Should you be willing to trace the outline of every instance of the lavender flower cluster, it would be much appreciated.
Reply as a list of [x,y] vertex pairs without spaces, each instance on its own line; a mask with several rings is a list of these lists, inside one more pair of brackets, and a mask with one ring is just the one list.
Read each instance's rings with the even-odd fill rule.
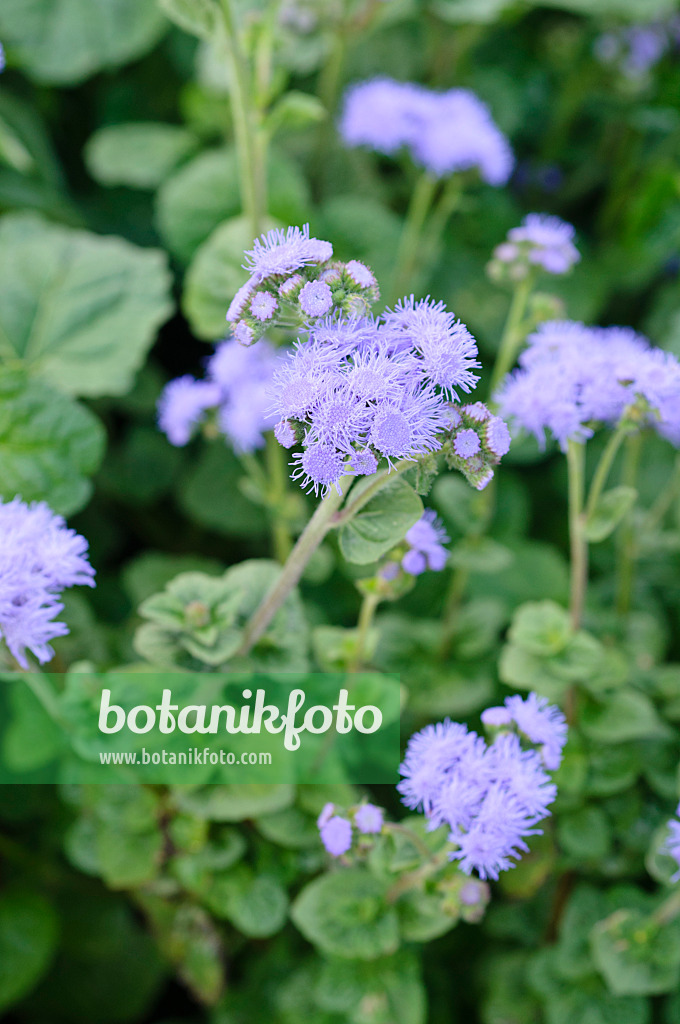
[[397,786],[406,807],[424,812],[432,829],[445,825],[450,829],[451,859],[458,860],[462,871],[469,875],[474,869],[482,879],[497,879],[500,872],[516,866],[511,862],[529,849],[524,839],[541,832],[535,826],[550,813],[547,807],[555,800],[556,788],[547,772],[558,768],[567,735],[566,720],[558,708],[533,693],[525,700],[518,696],[508,697],[502,707],[487,709],[482,716],[483,723],[494,736],[490,744],[463,725],[449,720],[427,727],[410,738],[400,770],[403,779]]
[[573,226],[555,216],[537,213],[531,213],[525,217],[520,226],[510,230],[505,241],[495,248],[489,268],[490,276],[497,281],[507,278],[513,281],[522,280],[529,276],[533,268],[540,268],[553,275],[565,275],[580,259],[580,255],[574,243],[575,232]]
[[378,77],[355,85],[347,91],[339,128],[345,143],[350,146],[367,146],[381,153],[392,155],[405,147],[416,163],[438,179],[455,173],[476,169],[484,181],[494,186],[505,185],[515,164],[509,143],[494,121],[488,108],[473,92],[463,89],[453,89],[440,94],[415,83],[400,82],[384,77]]
[[676,818],[668,822],[669,835],[661,851],[672,857],[676,862],[678,869],[671,878],[670,881],[674,883],[680,880],[680,819],[680,803],[676,811]]
[[647,339],[628,328],[616,327],[600,328],[569,321],[550,321],[542,324],[528,339],[528,346],[520,356],[520,367],[507,377],[496,397],[501,414],[534,435],[543,446],[547,429],[565,450],[568,440],[583,442],[592,435],[597,424],[616,425],[625,414],[640,424],[652,426],[675,446],[680,446],[680,363],[674,355],[651,346]]
[[253,452],[264,445],[264,431],[273,429],[275,421],[270,409],[271,403],[268,389],[276,368],[285,357],[285,350],[275,348],[264,339],[249,347],[245,347],[232,339],[218,345],[212,357],[207,360],[207,374],[205,379],[198,380],[190,375],[185,375],[170,382],[163,391],[158,404],[158,425],[174,446],[186,446],[201,423],[209,423],[211,428],[224,435],[239,454]]
[[28,669],[26,653],[29,649],[41,663],[49,661],[54,654],[50,641],[69,632],[67,625],[54,619],[64,608],[58,599],[63,589],[76,585],[94,586],[94,570],[89,563],[87,555],[88,543],[83,537],[67,527],[63,518],[53,513],[44,502],[26,504],[16,496],[11,502],[0,502],[0,636],[22,668]]
[[350,810],[347,816],[339,813],[333,803],[326,803],[317,821],[322,843],[328,852],[333,856],[338,857],[348,852],[352,846],[354,835],[353,825],[359,835],[377,834],[382,830],[384,813],[382,809],[370,803],[363,803]]
[[626,26],[603,33],[596,39],[594,47],[595,55],[602,64],[615,65],[626,78],[633,80],[642,78],[650,72],[669,51],[676,49],[680,43],[680,16],[676,15],[666,20]]
[[274,406],[280,418],[274,434],[286,449],[301,443],[303,451],[293,455],[293,477],[306,489],[325,492],[345,474],[366,475],[374,473],[383,459],[391,469],[395,460],[412,460],[443,447],[449,464],[458,468],[480,490],[493,477],[493,467],[507,451],[510,443],[507,426],[480,403],[456,408],[457,389],[467,393],[477,384],[477,345],[465,326],[441,303],[408,297],[378,318],[325,319],[310,328],[308,341],[298,343],[290,356],[274,373]]
[[332,259],[333,248],[330,242],[310,237],[308,224],[301,228],[273,229],[254,242],[253,249],[246,251],[244,269],[249,270],[250,278],[237,292],[226,315],[235,339],[243,345],[248,345],[260,338],[269,327],[277,326],[295,329],[305,326],[333,312],[356,316],[368,313],[370,305],[380,297],[376,281],[369,267],[354,259],[345,263]]

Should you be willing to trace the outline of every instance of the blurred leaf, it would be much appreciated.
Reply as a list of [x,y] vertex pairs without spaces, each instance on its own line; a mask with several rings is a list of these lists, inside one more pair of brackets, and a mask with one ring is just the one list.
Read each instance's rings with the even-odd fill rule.
[[90,136],[84,150],[85,161],[91,175],[102,185],[109,186],[123,185],[143,189],[154,189],[197,147],[197,140],[188,130],[176,125],[151,122],[138,122],[103,127]]
[[82,508],[90,497],[92,486],[88,478],[96,471],[104,453],[105,435],[101,423],[88,409],[64,395],[52,390],[40,381],[28,380],[25,372],[0,369],[0,495],[7,500],[18,494],[26,501],[45,500],[55,512],[68,515]]
[[606,700],[600,703],[593,702],[584,708],[581,719],[581,727],[584,734],[594,741],[601,743],[619,743],[634,739],[651,738],[665,738],[673,735],[672,730],[662,721],[648,697],[644,694],[631,688],[625,688],[617,691],[608,696]]
[[351,963],[338,959],[325,960],[313,992],[319,1007],[334,1014],[341,1014],[343,1019],[369,1024],[388,1021],[392,1024],[424,1024],[426,1011],[426,993],[422,980],[417,956],[409,950],[402,950],[391,957],[364,963]]
[[235,822],[252,819],[287,808],[293,803],[295,791],[293,786],[285,784],[241,784],[232,786],[224,785],[217,787],[211,786],[197,790],[177,790],[176,797],[178,806],[201,819],[222,822]]
[[637,491],[633,487],[619,486],[602,493],[592,512],[586,522],[585,531],[587,539],[591,542],[599,542],[607,538],[616,528],[627,513],[633,506],[637,498]]
[[322,120],[327,116],[327,111],[319,99],[312,94],[292,90],[285,93],[268,113],[264,126],[273,134],[280,130],[305,128]]
[[182,302],[182,308],[196,336],[202,339],[213,341],[223,336],[227,332],[226,312],[235,293],[244,282],[245,274],[242,268],[244,250],[252,246],[252,231],[247,217],[241,216],[227,220],[219,226],[199,248],[187,272]]
[[603,811],[598,806],[589,806],[573,812],[563,813],[558,817],[557,827],[558,841],[563,849],[580,863],[585,861],[600,862],[606,858],[611,842],[611,828]]
[[172,308],[169,295],[170,280],[165,257],[159,250],[143,250],[119,238],[101,236],[52,225],[33,215],[14,214],[4,217],[0,226],[0,355],[6,359],[22,359],[31,372],[40,375],[55,387],[68,393],[90,396],[123,393],[130,388],[134,376],[153,341],[158,327],[169,317]]
[[680,979],[680,922],[674,921],[662,928],[650,921],[649,916],[634,909],[620,909],[609,917],[595,925],[590,933],[592,950],[596,964],[611,991],[617,995],[656,995],[676,990]]
[[27,994],[35,985],[47,969],[55,951],[57,940],[57,921],[50,903],[39,893],[10,888],[0,893],[0,1011],[4,1010]]
[[177,500],[184,512],[196,523],[224,535],[238,537],[247,537],[261,535],[267,530],[267,518],[261,506],[255,504],[246,497],[239,484],[245,475],[245,469],[227,445],[218,441],[202,449],[181,477],[177,489]]
[[372,960],[395,952],[399,944],[399,931],[396,910],[386,903],[384,885],[362,868],[340,870],[316,879],[305,887],[294,902],[291,912],[292,919],[304,936],[324,953],[346,959]]
[[157,42],[165,28],[165,21],[154,0],[4,0],[0,6],[0,36],[6,46],[11,46],[13,57],[37,83],[74,85],[100,70],[115,68],[141,56]]
[[566,647],[572,635],[568,611],[550,601],[523,604],[516,612],[509,633],[510,640],[518,646],[532,654],[539,656],[549,656],[562,652]]
[[181,28],[190,33],[201,38],[209,39],[215,34],[220,14],[218,5],[212,0],[158,0],[161,9],[168,17]]
[[288,900],[286,891],[276,879],[264,873],[256,875],[251,869],[240,864],[234,871],[218,877],[213,885],[206,894],[206,902],[209,909],[220,917],[226,917],[235,928],[251,938],[265,938],[281,930],[287,920]]
[[[342,554],[348,561],[359,564],[369,564],[376,561],[402,540],[409,529],[419,520],[423,512],[422,502],[411,486],[400,478],[390,481],[368,501],[340,531],[339,542]],[[371,486],[371,477],[357,484],[353,490],[351,500],[358,498],[366,487]]]

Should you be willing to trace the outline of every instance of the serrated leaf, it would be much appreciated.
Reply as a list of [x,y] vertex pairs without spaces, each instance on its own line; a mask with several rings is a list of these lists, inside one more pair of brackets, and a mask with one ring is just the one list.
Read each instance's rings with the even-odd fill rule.
[[637,490],[631,487],[619,486],[602,493],[592,512],[587,519],[585,529],[587,539],[591,542],[599,542],[607,538],[616,528],[627,513],[633,506],[637,498]]
[[91,175],[101,184],[108,186],[122,185],[142,189],[155,189],[197,145],[197,140],[189,131],[177,125],[152,122],[138,122],[102,127],[89,138],[84,151],[85,162]]
[[99,420],[85,407],[36,380],[29,380],[24,372],[0,369],[0,497],[8,501],[17,494],[26,501],[45,500],[54,511],[67,516],[83,507],[89,498],[92,486],[88,478],[95,472],[103,456],[105,443],[105,432]]
[[100,236],[51,224],[32,214],[14,214],[4,217],[0,226],[0,358],[22,361],[31,373],[42,377],[54,387],[69,394],[88,396],[121,394],[129,390],[135,375],[155,337],[157,329],[171,313],[170,280],[165,254],[153,249],[142,249],[122,239]]
[[103,68],[115,68],[140,56],[153,46],[165,31],[166,23],[154,0],[30,0],[2,0],[0,7],[0,35],[6,47],[11,46],[13,59],[37,82],[65,85],[76,84]]
[[[416,523],[423,513],[422,501],[412,488],[402,479],[397,477],[385,485],[340,531],[339,543],[342,554],[348,561],[358,564],[369,564],[375,562],[403,539],[407,531]],[[353,499],[360,495],[361,487],[352,492]]]

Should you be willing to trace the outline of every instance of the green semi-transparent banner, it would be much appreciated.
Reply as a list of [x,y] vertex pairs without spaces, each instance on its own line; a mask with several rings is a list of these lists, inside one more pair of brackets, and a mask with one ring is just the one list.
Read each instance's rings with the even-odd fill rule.
[[396,780],[399,757],[400,686],[397,677],[370,672],[352,674],[232,673],[173,671],[71,671],[67,673],[5,673],[0,676],[0,783],[180,784],[305,783],[393,784]]

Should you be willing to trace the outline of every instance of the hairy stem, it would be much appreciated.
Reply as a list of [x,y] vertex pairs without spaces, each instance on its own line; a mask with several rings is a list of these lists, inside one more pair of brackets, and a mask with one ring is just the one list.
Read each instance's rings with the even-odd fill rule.
[[491,378],[489,395],[492,396],[505,376],[513,366],[524,338],[523,324],[528,300],[533,284],[531,275],[516,285],[513,294]]
[[369,593],[364,595],[358,619],[356,647],[350,668],[350,672],[357,672],[362,668],[365,656],[367,642],[370,630],[373,624],[375,613],[380,603],[380,596],[374,593]]
[[412,193],[397,253],[390,296],[390,301],[396,301],[408,287],[416,268],[422,260],[422,236],[427,217],[432,205],[438,182],[427,173],[423,173],[418,180]]
[[286,561],[292,549],[292,541],[289,528],[285,519],[284,506],[287,490],[287,476],[285,464],[285,451],[278,443],[272,432],[267,432],[265,455],[269,481],[269,508],[272,524],[272,538],[275,558],[282,563]]
[[581,625],[588,579],[588,547],[585,531],[584,502],[585,444],[570,440],[567,449],[570,545],[571,553],[571,573],[570,606],[572,628],[577,631]]
[[244,655],[248,653],[261,637],[278,610],[299,581],[309,560],[333,525],[333,517],[340,507],[343,499],[342,491],[351,485],[354,477],[348,476],[342,478],[338,485],[331,488],[326,496],[320,503],[289,556],[280,575],[257,609],[244,630],[244,639],[238,654]]

